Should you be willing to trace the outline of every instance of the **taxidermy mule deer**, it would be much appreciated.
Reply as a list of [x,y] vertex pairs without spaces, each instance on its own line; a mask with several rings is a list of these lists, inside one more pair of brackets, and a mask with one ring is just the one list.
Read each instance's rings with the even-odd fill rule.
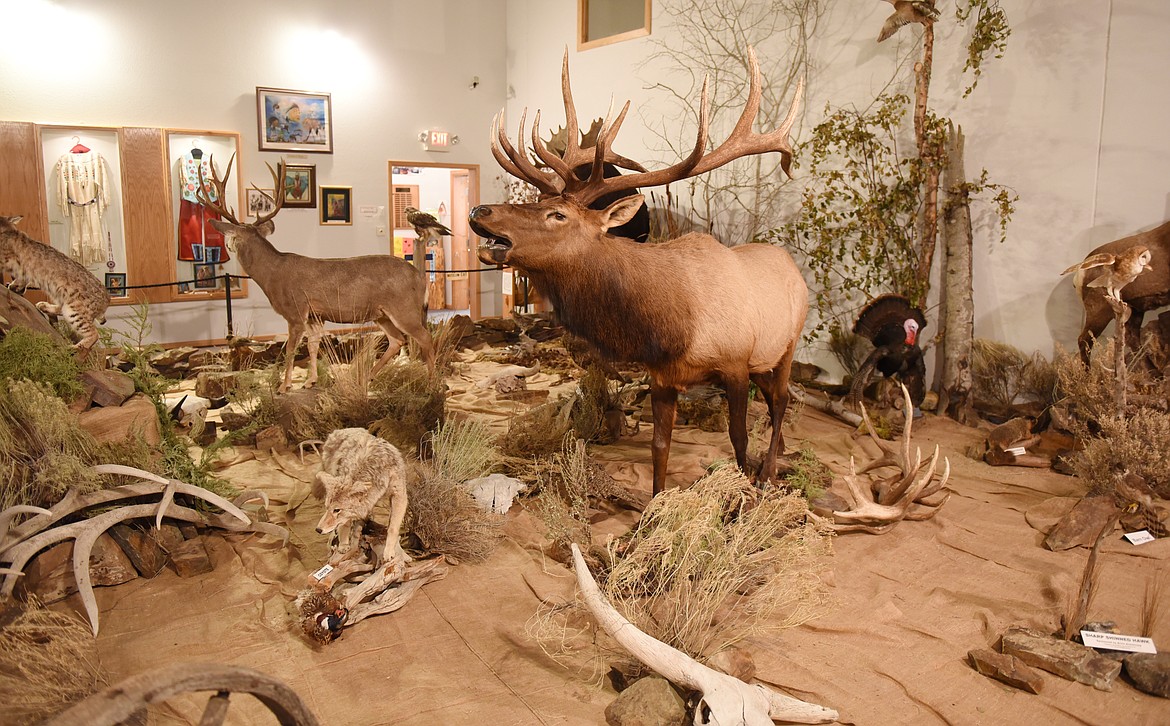
[[[275,229],[272,219],[282,208],[285,194],[274,192],[273,209],[250,224],[241,224],[225,202],[225,183],[230,174],[233,157],[222,180],[214,170],[212,181],[218,202],[211,201],[201,188],[198,194],[201,202],[217,211],[226,221],[212,220],[213,227],[219,230],[247,273],[260,286],[276,312],[286,319],[289,327],[285,373],[280,392],[286,392],[290,385],[296,349],[307,330],[309,356],[307,388],[317,381],[317,356],[324,323],[375,323],[387,334],[388,348],[371,370],[371,379],[399,352],[407,334],[416,341],[429,368],[434,369],[434,355],[431,337],[425,325],[426,309],[426,283],[424,274],[402,259],[387,255],[321,259],[278,251],[267,239]],[[276,190],[283,190],[283,167],[282,163],[278,171],[269,166]]]
[[[492,132],[492,154],[507,172],[538,187],[544,198],[533,204],[478,205],[470,214],[471,229],[486,240],[477,253],[484,263],[511,266],[524,272],[550,297],[565,328],[593,343],[609,359],[644,363],[650,371],[654,429],[652,448],[654,494],[664,488],[678,393],[690,385],[721,379],[727,390],[731,440],[740,469],[746,468],[748,381],[763,391],[771,416],[772,436],[761,474],[763,481],[775,476],[777,456],[784,448],[781,426],[789,399],[788,376],[807,312],[807,286],[788,252],[767,244],[749,244],[728,248],[710,235],[693,233],[661,244],[642,245],[606,233],[629,220],[644,202],[641,194],[620,198],[601,211],[588,209],[591,202],[608,193],[680,180],[701,174],[744,156],[779,150],[786,173],[793,154],[787,137],[799,108],[802,86],[798,87],[791,111],[778,129],[764,135],[751,131],[761,99],[761,78],[754,52],[749,50],[751,85],[747,104],[729,138],[708,154],[708,93],[704,82],[696,143],[688,158],[672,166],[652,172],[610,150],[628,109],[628,101],[615,120],[607,116],[593,149],[580,148],[577,119],[570,88],[567,53],[561,71],[569,146],[562,159],[538,139],[539,112],[532,127],[532,148],[548,169],[539,168],[526,156],[523,139],[525,120],[521,119],[517,149],[509,142],[497,116]],[[606,162],[639,172],[621,176],[603,177]],[[571,171],[586,162],[593,165],[588,179],[580,179]]]
[[[1125,324],[1126,345],[1135,345],[1140,339],[1140,332],[1145,312],[1170,304],[1170,220],[1153,229],[1113,241],[1097,247],[1087,255],[1086,259],[1104,253],[1120,256],[1126,251],[1136,247],[1145,247],[1150,253],[1147,269],[1120,290],[1120,298],[1131,307],[1132,314]],[[1078,343],[1082,360],[1087,366],[1094,341],[1115,317],[1114,310],[1106,296],[1106,287],[1089,285],[1097,278],[1109,272],[1106,267],[1101,266],[1076,271],[1074,283],[1085,310],[1085,317]]]
[[87,352],[99,339],[98,324],[105,322],[104,314],[109,304],[109,294],[95,276],[82,265],[49,245],[38,242],[16,228],[22,216],[6,217],[0,216],[0,270],[11,275],[10,288],[38,287],[49,297],[51,302],[40,302],[35,306],[41,311],[63,317],[80,338],[74,347],[80,351]]

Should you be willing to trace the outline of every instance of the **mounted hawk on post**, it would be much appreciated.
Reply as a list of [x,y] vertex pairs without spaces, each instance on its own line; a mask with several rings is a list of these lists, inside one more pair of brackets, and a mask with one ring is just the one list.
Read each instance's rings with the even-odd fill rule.
[[414,228],[419,237],[426,237],[425,230],[434,230],[439,236],[451,236],[453,232],[432,215],[421,211],[413,207],[406,207],[404,211],[407,222]]

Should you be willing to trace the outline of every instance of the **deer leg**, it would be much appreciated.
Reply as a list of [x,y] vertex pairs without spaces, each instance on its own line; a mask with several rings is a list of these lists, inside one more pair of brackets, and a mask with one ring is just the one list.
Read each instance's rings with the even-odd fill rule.
[[383,314],[387,316],[397,328],[415,340],[419,347],[421,355],[429,370],[433,372],[435,368],[435,355],[432,337],[426,327],[425,320],[405,319],[396,318],[390,311],[383,309]]
[[673,427],[675,420],[678,392],[677,388],[651,385],[651,398],[654,423],[652,442],[653,480],[653,496],[661,493],[664,489],[670,450]]
[[387,335],[388,345],[386,350],[372,368],[370,374],[371,380],[375,378],[381,370],[401,349],[405,341],[405,334],[395,326],[388,317],[381,317],[374,321],[383,331]]
[[735,455],[736,461],[741,471],[747,474],[747,413],[749,382],[748,376],[741,372],[723,375],[723,380],[727,396],[728,406],[729,434]]
[[1114,316],[1111,308],[1105,303],[1103,294],[1098,293],[1092,294],[1087,291],[1082,291],[1082,298],[1085,311],[1085,318],[1081,334],[1078,338],[1078,346],[1083,364],[1087,366],[1090,362],[1091,352],[1096,340],[1112,320]]
[[286,363],[284,379],[282,384],[278,389],[278,393],[284,393],[288,391],[291,385],[292,372],[294,364],[296,352],[305,331],[306,323],[302,321],[289,321],[289,336],[286,342]]
[[308,377],[305,384],[306,388],[312,387],[318,381],[318,369],[317,364],[320,342],[323,335],[323,324],[320,322],[308,322],[308,342],[307,344],[309,356],[308,369]]

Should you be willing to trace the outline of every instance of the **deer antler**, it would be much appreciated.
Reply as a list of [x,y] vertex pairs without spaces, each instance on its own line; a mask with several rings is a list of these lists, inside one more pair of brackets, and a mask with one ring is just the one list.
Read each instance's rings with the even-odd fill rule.
[[[566,130],[567,147],[563,158],[551,151],[538,135],[540,115],[538,110],[531,131],[532,149],[549,170],[539,169],[524,153],[523,135],[527,111],[522,114],[517,140],[518,150],[507,138],[501,122],[502,112],[493,121],[491,136],[492,153],[500,165],[511,174],[534,185],[544,194],[570,196],[585,205],[607,194],[647,186],[655,186],[696,176],[719,167],[744,156],[775,151],[782,153],[781,167],[790,175],[792,151],[788,135],[799,111],[803,90],[803,79],[798,83],[792,106],[782,124],[772,132],[760,134],[753,131],[762,93],[761,75],[754,49],[748,46],[750,85],[749,96],[739,119],[729,137],[710,153],[706,153],[709,122],[708,82],[704,77],[695,145],[686,159],[664,169],[648,171],[638,164],[613,152],[611,147],[631,104],[627,101],[615,120],[612,115],[612,106],[601,127],[594,148],[582,148],[579,143],[578,122],[569,81],[567,49],[562,64],[562,92],[568,126]],[[604,178],[604,166],[608,162],[638,173]],[[592,164],[590,176],[584,180],[578,179],[573,170],[585,164]]]
[[[238,221],[232,208],[226,204],[226,186],[235,157],[234,152],[224,173],[221,179],[215,169],[213,154],[209,156],[209,164],[213,178],[209,182],[203,175],[202,165],[198,166],[199,185],[195,193],[197,199],[200,203],[216,212],[224,219],[238,226],[256,227],[270,220],[282,209],[285,198],[284,189],[284,161],[277,162],[279,171],[273,168],[270,163],[265,162],[273,179],[273,195],[269,195],[254,185],[253,189],[272,202],[274,208],[268,213],[258,217],[255,222],[245,225]],[[218,202],[212,200],[204,187],[209,183],[215,191]]]

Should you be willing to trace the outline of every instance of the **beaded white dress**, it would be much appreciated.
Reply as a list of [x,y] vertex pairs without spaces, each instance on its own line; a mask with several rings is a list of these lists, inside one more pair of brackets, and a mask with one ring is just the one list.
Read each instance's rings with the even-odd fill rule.
[[58,206],[61,213],[69,222],[69,255],[83,265],[89,265],[106,262],[108,256],[105,229],[103,218],[110,201],[111,174],[107,163],[101,155],[91,150],[79,153],[73,152],[64,154],[58,161],[54,170]]

